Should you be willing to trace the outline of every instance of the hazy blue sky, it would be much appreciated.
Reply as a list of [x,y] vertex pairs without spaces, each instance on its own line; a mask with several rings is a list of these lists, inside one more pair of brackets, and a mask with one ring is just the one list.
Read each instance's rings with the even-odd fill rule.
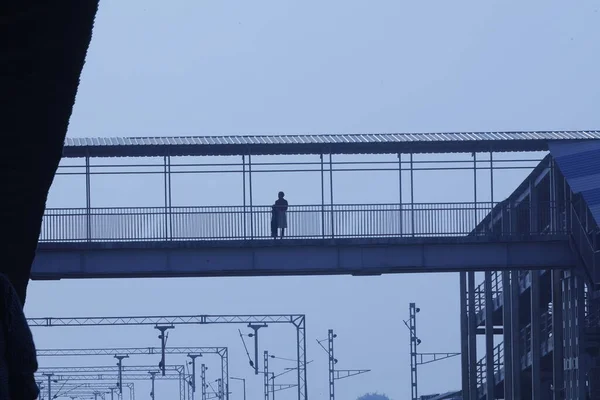
[[[356,1],[301,1],[103,0],[69,131],[69,136],[117,136],[327,133],[593,129],[600,126],[598,65],[600,20],[597,1]],[[362,278],[338,277],[234,279],[106,280],[31,283],[27,308],[28,316],[72,316],[162,314],[307,313],[309,350],[309,389],[313,400],[327,397],[327,359],[315,342],[333,328],[339,336],[336,346],[339,368],[371,368],[371,374],[338,382],[338,398],[351,400],[368,391],[386,392],[395,400],[410,398],[408,336],[401,320],[408,315],[408,303],[415,300],[422,309],[419,320],[423,351],[455,351],[459,349],[458,279],[457,275],[406,275]],[[158,340],[152,328],[36,329],[37,347],[157,346]],[[252,376],[235,327],[179,327],[171,333],[169,345],[230,346],[232,376],[248,377],[249,399],[262,395],[262,378]],[[161,178],[147,176],[121,179],[98,177],[92,181],[92,206],[161,206]],[[241,204],[240,178],[203,175],[174,181],[174,205]],[[336,203],[397,202],[397,177],[390,173],[335,177]],[[274,175],[257,178],[254,203],[271,204],[278,189],[287,191],[290,203],[314,204],[320,201],[318,175]],[[416,176],[417,201],[472,201],[471,174],[443,173]],[[422,394],[459,387],[459,361],[453,360],[422,368],[420,386]],[[261,346],[282,357],[293,358],[295,334],[290,326],[264,329]],[[56,180],[49,206],[83,206],[83,180],[62,178]],[[496,201],[510,193],[527,172],[498,174],[495,187]],[[113,365],[114,359],[41,360],[43,365],[62,364]],[[157,399],[170,397],[176,386],[167,382],[157,386]],[[479,200],[488,200],[487,175],[482,174]],[[128,359],[129,364],[157,363],[157,358]],[[214,380],[218,367],[216,358],[206,360]],[[138,384],[138,399],[148,395],[150,385]],[[237,382],[232,382],[233,400],[242,398]],[[294,399],[295,391],[278,393],[279,400]],[[182,364],[173,355],[167,362]]]

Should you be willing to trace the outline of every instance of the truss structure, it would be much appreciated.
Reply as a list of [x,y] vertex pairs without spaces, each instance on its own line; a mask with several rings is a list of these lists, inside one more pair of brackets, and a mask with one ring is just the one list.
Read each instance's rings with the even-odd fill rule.
[[[27,318],[30,327],[63,327],[86,326],[113,326],[140,325],[144,326],[189,325],[228,324],[243,324],[247,325],[264,324],[292,324],[296,329],[298,400],[308,400],[306,362],[306,318],[304,314],[266,314],[262,315],[199,315],[177,316],[137,316],[115,317],[67,317]],[[225,399],[229,400],[229,390],[228,383],[226,380]]]
[[[53,397],[75,397],[75,398],[92,394],[95,392],[101,392],[107,395],[110,394],[110,399],[114,400],[115,393],[120,399],[118,392],[117,387],[108,383],[66,383],[68,384],[61,385]],[[134,383],[129,382],[123,383],[123,387],[128,389],[129,393],[129,400],[134,400],[135,396]],[[43,385],[40,385],[40,389],[41,395],[40,400],[44,399]]]
[[[60,382],[68,382],[71,384],[79,384],[79,382],[92,382],[98,384],[103,381],[110,381],[114,386],[119,380],[119,374],[115,371],[113,367],[73,367],[73,369],[81,368],[82,372],[74,371],[61,371],[59,366],[52,374],[52,379],[60,389]],[[183,373],[184,367],[178,365],[176,369],[170,368],[166,369],[165,377],[159,374],[154,375],[156,380],[177,380],[179,383],[179,400],[186,400],[186,392],[188,400],[192,398],[191,385],[191,377]],[[141,369],[138,371],[124,372],[121,376],[123,380],[132,381],[147,381],[151,379],[149,372],[156,369],[154,366],[149,369]],[[85,368],[96,369],[106,369],[113,368],[113,371],[108,371],[104,373],[100,372],[85,371]],[[37,380],[41,380],[42,377],[36,376]]]
[[[140,347],[138,348],[100,348],[78,349],[38,349],[37,352],[38,357],[59,357],[82,356],[106,356],[125,355],[129,356],[134,355],[161,355],[163,349],[154,347]],[[221,378],[226,383],[226,387],[229,387],[229,359],[227,347],[193,347],[165,347],[164,354],[181,354],[186,355],[192,359],[193,368],[192,377],[192,389],[195,393],[196,386],[195,371],[195,362],[197,357],[206,354],[215,354],[221,357]]]

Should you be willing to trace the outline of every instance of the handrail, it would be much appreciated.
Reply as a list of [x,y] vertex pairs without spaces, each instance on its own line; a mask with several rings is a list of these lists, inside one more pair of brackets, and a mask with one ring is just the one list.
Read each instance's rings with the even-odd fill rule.
[[[271,205],[254,205],[250,211],[245,206],[172,206],[167,210],[163,207],[50,208],[46,210],[39,242],[75,242],[205,240],[258,240],[271,238]],[[290,205],[287,212],[288,227],[286,237],[306,239],[388,237],[429,237],[433,236],[460,237],[470,235],[477,224],[488,213],[492,203],[485,202],[475,203],[462,202],[458,203],[369,204]],[[480,232],[477,236],[538,235],[567,234],[559,231],[540,231],[522,226],[515,226],[502,232]],[[521,207],[514,211],[525,219],[530,210]],[[539,207],[532,207],[531,212],[550,212]]]

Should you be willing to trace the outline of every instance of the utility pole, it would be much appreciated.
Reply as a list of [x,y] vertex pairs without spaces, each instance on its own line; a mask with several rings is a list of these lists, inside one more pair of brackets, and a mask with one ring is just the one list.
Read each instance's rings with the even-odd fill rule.
[[328,355],[329,375],[329,400],[335,400],[335,381],[353,376],[364,374],[371,371],[366,369],[360,370],[339,370],[334,367],[338,362],[334,354],[334,340],[337,336],[332,329],[328,329],[328,336],[327,340],[328,344],[327,349],[322,343],[326,340],[317,340],[318,343]]
[[265,400],[269,400],[269,356],[268,351],[264,350],[264,366],[263,364],[264,371],[264,398]]
[[416,315],[420,312],[420,308],[416,307],[416,303],[409,303],[409,322],[403,321],[409,330],[410,334],[411,387],[411,400],[419,400],[418,395],[418,378],[417,369],[418,365],[422,365],[431,363],[460,355],[462,353],[419,353],[417,350],[417,346],[421,344],[421,340],[417,337],[417,330]]
[[166,351],[165,353],[167,338],[166,330],[170,329],[174,329],[174,325],[156,325],[155,328],[161,332],[158,337],[161,341],[161,360],[159,363],[159,368],[162,372],[162,376],[166,376],[165,367],[166,363],[165,358],[166,360]]
[[224,398],[223,382],[221,378],[220,378],[218,379],[217,380],[218,390],[218,394],[219,400],[223,400]]
[[114,356],[118,361],[117,365],[118,367],[118,386],[119,392],[122,396],[123,393],[122,384],[122,372],[123,367],[122,364],[122,360],[129,357],[128,355],[116,355]]
[[51,373],[45,373],[42,375],[47,377],[47,382],[48,388],[47,386],[48,395],[48,399],[50,400],[52,399],[51,384],[51,377],[55,374]]
[[153,371],[151,371],[150,373],[149,371],[151,382],[151,389],[150,396],[152,400],[155,400],[155,379],[157,372]]
[[187,357],[191,358],[192,372],[192,390],[194,394],[196,391],[196,358],[201,357],[202,357],[202,354],[188,354]]
[[255,354],[254,365],[255,375],[259,375],[259,365],[258,361],[259,351],[259,337],[258,333],[259,329],[264,328],[265,328],[269,325],[265,324],[253,324],[251,323],[247,326],[252,329],[254,332],[253,334],[248,334],[249,337],[254,338],[254,346]]
[[202,399],[200,400],[207,400],[206,391],[206,372],[207,368],[205,364],[201,364],[201,383],[202,387],[201,394]]

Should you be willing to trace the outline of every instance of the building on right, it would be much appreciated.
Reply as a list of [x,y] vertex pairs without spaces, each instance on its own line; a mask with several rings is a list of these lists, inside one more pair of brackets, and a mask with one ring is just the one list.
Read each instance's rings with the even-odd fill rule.
[[[493,208],[471,234],[485,240],[491,236],[514,242],[532,235],[539,237],[562,235],[569,241],[573,255],[573,267],[569,270],[526,270],[471,272],[460,272],[462,400],[498,399],[515,400],[544,400],[553,399],[576,400],[600,400],[600,141],[549,143],[550,152],[512,194]],[[512,257],[507,247],[505,257]]]

